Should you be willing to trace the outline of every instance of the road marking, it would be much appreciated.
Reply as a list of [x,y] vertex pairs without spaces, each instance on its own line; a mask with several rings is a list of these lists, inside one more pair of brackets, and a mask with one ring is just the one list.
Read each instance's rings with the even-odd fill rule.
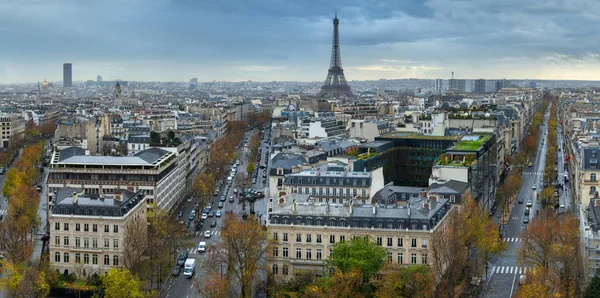
[[513,266],[496,266],[492,268],[492,272],[496,274],[525,274],[527,271],[527,267]]
[[0,215],[3,215],[7,213],[7,210],[0,210]]

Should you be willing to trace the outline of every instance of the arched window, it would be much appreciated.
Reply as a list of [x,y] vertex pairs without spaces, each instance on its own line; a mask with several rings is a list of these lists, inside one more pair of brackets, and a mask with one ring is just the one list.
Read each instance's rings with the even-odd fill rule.
[[286,276],[289,274],[289,269],[288,265],[283,265],[282,269],[282,273],[285,277]]
[[596,174],[591,174],[590,177],[591,181],[594,182],[596,181]]
[[98,256],[97,254],[93,254],[92,257],[92,263],[93,265],[97,265],[98,263]]
[[59,252],[56,252],[55,255],[55,261],[56,263],[60,263],[60,257],[61,257]]
[[64,253],[63,258],[64,263],[69,263],[69,253]]
[[273,264],[272,269],[274,275],[278,275],[278,266],[277,264]]
[[81,262],[81,260],[80,253],[76,253],[75,256],[75,263],[77,263],[77,264]]
[[113,258],[113,266],[119,266],[119,259],[118,255],[114,255]]
[[110,265],[110,259],[109,255],[104,255],[104,265]]
[[84,264],[89,264],[89,254],[85,253],[84,256]]

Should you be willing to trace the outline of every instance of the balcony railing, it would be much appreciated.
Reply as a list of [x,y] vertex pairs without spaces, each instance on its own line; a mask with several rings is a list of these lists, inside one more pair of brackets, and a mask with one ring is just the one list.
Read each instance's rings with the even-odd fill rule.
[[96,185],[126,185],[149,186],[154,186],[158,182],[138,181],[120,181],[98,180],[90,180],[68,179],[54,179],[48,178],[48,184],[70,184],[87,185],[91,184]]
[[110,169],[88,168],[75,168],[69,167],[65,168],[61,167],[54,167],[49,169],[51,173],[55,172],[60,173],[103,173],[126,174],[140,174],[155,175],[159,173],[159,169]]

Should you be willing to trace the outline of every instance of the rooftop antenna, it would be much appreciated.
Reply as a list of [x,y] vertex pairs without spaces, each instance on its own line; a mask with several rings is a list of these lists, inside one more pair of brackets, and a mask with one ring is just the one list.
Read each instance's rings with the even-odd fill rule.
[[337,9],[335,9],[335,18],[337,18]]
[[454,79],[454,73],[452,70],[451,74],[451,78]]

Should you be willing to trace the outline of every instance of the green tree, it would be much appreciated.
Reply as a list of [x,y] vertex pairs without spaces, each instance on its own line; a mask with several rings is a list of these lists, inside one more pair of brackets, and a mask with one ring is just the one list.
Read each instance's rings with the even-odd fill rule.
[[114,268],[109,270],[107,274],[101,277],[102,283],[104,287],[104,293],[105,297],[110,298],[140,298],[145,297],[141,290],[141,284],[139,280],[129,271],[125,269],[120,269]]
[[159,133],[155,131],[151,131],[150,134],[150,146],[160,146],[161,144],[161,137],[160,133]]
[[368,239],[360,237],[348,241],[339,242],[334,246],[330,257],[327,261],[328,265],[336,268],[344,273],[347,273],[354,269],[358,270],[360,273],[364,284],[365,283],[375,276],[383,264],[384,260],[388,253],[384,249]]
[[584,298],[591,298],[600,297],[600,274],[599,270],[597,270],[594,277],[592,279],[585,291]]

